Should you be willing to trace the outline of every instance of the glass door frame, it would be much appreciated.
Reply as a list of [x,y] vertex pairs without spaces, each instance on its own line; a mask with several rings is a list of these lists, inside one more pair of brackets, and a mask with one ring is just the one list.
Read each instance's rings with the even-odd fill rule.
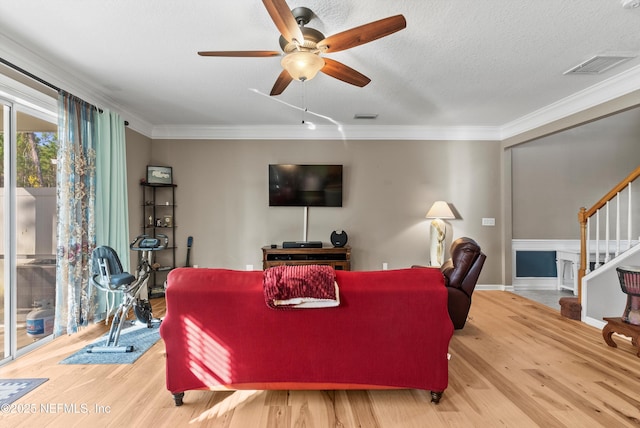
[[0,104],[3,109],[4,155],[4,203],[2,208],[4,213],[4,220],[1,226],[4,230],[4,322],[5,328],[3,346],[4,353],[0,361],[0,366],[54,339],[52,334],[33,343],[18,349],[17,330],[17,222],[16,182],[17,120],[18,112],[27,114],[57,125],[57,100],[29,87],[0,74]]
[[14,206],[15,206],[15,186],[15,174],[11,173],[16,161],[12,161],[15,150],[15,132],[16,118],[13,103],[0,97],[0,102],[3,108],[4,158],[4,199],[3,208],[4,220],[2,225],[4,240],[3,244],[4,250],[3,268],[4,274],[4,320],[3,357],[0,361],[0,365],[7,362],[16,356],[17,346],[16,334],[17,328],[17,305],[15,304],[17,287],[15,279],[16,263],[15,253],[16,239]]

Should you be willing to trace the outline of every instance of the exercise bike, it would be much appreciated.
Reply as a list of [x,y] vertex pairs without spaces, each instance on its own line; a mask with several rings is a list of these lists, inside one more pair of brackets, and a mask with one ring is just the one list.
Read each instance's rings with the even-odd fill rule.
[[92,270],[91,281],[96,288],[107,293],[122,292],[122,301],[115,312],[110,329],[107,342],[104,346],[94,346],[87,351],[92,353],[113,352],[133,352],[133,345],[119,346],[120,333],[129,313],[133,307],[136,318],[150,329],[155,324],[160,323],[159,319],[153,318],[151,305],[149,301],[148,282],[153,265],[153,252],[165,249],[168,245],[168,237],[163,234],[157,234],[155,238],[147,235],[138,235],[129,246],[130,250],[139,252],[139,260],[135,276],[123,271],[121,263],[115,250],[108,246],[102,246],[95,249],[92,254]]

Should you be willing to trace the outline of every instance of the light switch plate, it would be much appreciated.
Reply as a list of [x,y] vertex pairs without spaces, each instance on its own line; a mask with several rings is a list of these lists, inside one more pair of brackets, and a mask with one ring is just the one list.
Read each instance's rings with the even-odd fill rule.
[[482,226],[495,226],[495,218],[482,218]]

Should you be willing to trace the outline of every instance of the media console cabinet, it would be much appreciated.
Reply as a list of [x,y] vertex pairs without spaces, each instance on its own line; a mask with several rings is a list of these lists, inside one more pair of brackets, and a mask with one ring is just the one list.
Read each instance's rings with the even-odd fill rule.
[[263,269],[281,265],[301,265],[316,264],[332,266],[336,270],[350,270],[350,261],[351,249],[348,245],[344,247],[328,247],[324,246],[321,248],[283,248],[280,246],[273,248],[269,246],[262,247],[263,255]]

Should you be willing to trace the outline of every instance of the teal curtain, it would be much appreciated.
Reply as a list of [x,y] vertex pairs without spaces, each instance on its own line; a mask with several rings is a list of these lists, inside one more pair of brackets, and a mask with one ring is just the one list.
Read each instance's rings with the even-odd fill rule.
[[126,148],[124,122],[118,114],[105,110],[97,117],[98,131],[98,143],[96,149],[96,178],[98,185],[96,193],[96,230],[97,246],[108,245],[116,251],[121,261],[124,271],[131,272],[130,265],[128,202],[127,173],[126,162]]
[[[98,138],[96,160],[96,180],[98,184],[96,194],[96,238],[97,246],[107,245],[114,249],[118,255],[124,271],[131,272],[130,265],[128,202],[125,131],[124,122],[119,115],[105,109],[97,118]],[[98,321],[109,317],[114,308],[121,302],[122,292],[108,292],[99,294],[96,299],[96,310],[93,321]]]
[[95,147],[97,134],[95,120],[97,112],[93,106],[60,90],[58,101],[58,133],[59,145],[57,157],[57,219],[56,294],[56,313],[54,323],[54,336],[77,332],[79,326],[85,325],[93,315],[95,300],[89,281],[90,257],[96,243],[95,225],[96,157]]

